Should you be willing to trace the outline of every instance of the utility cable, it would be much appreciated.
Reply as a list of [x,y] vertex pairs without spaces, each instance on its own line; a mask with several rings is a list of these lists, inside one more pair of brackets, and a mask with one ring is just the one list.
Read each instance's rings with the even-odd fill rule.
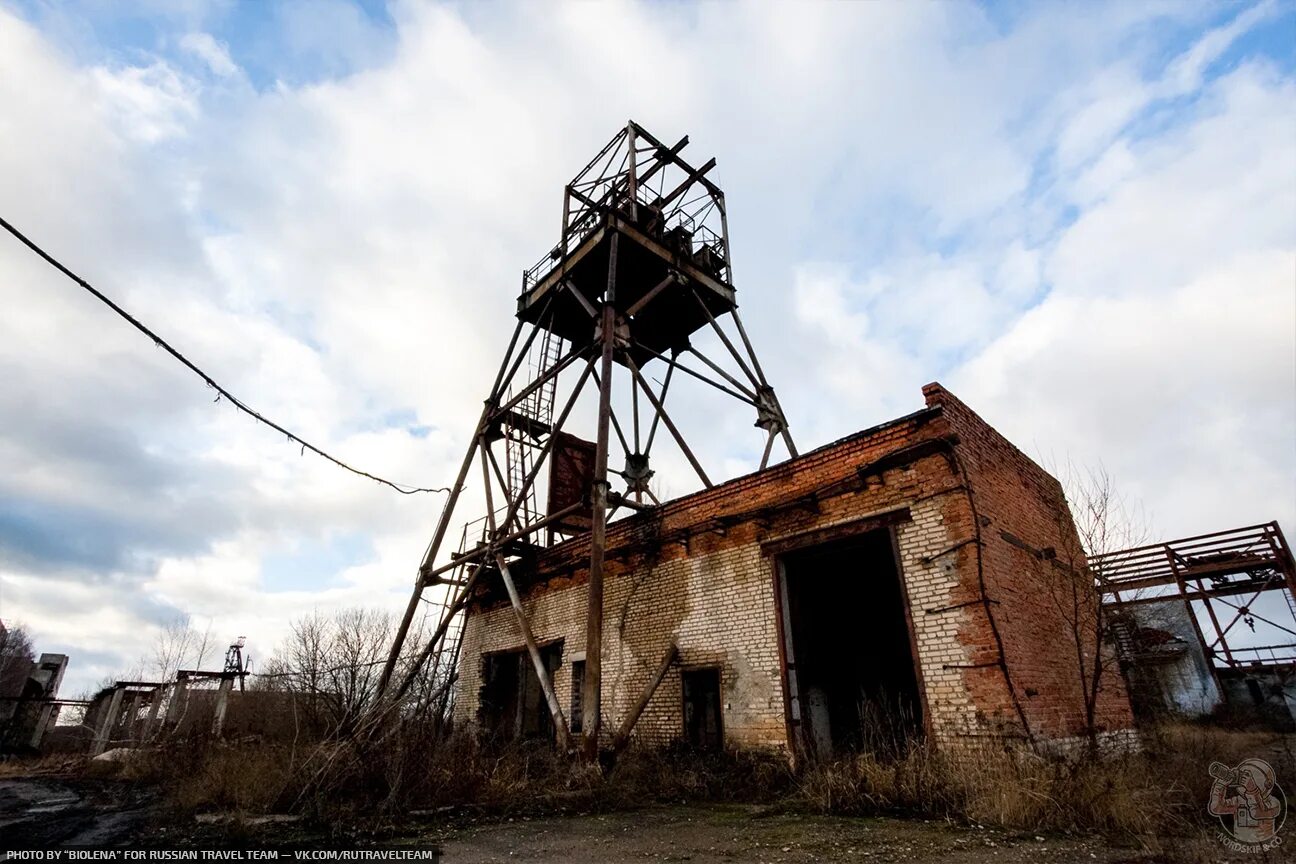
[[300,445],[303,451],[308,450],[351,473],[373,480],[406,495],[421,493],[449,493],[450,489],[446,487],[434,488],[416,487],[391,481],[354,467],[313,445],[247,406],[167,342],[105,295],[53,257],[0,216],[0,225],[45,261],[101,301],[134,327],[152,340],[157,347],[161,347],[218,393],[217,402],[223,397],[241,411],[286,436],[288,440]]

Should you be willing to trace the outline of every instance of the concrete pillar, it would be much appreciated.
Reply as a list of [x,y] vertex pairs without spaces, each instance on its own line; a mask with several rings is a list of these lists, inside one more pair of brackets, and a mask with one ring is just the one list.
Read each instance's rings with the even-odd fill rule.
[[164,721],[164,726],[169,726],[172,734],[178,733],[187,708],[188,695],[187,691],[188,679],[180,676],[175,683],[170,703]]
[[131,691],[129,700],[126,700],[124,738],[129,743],[135,742],[138,737],[138,720],[140,693],[136,691]]
[[107,711],[101,722],[92,746],[91,755],[96,756],[102,754],[106,748],[117,720],[124,692],[123,688],[117,687],[114,692]]
[[51,720],[51,717],[56,716],[57,706],[51,703],[47,703],[42,708],[31,739],[28,745],[33,749],[39,749],[46,730]]
[[144,728],[143,733],[141,737],[145,740],[149,740],[156,734],[161,704],[165,696],[166,689],[166,685],[160,685],[152,691],[152,698],[149,713]]
[[233,676],[222,678],[217,695],[212,726],[212,734],[219,739],[222,735],[229,697],[233,682]]

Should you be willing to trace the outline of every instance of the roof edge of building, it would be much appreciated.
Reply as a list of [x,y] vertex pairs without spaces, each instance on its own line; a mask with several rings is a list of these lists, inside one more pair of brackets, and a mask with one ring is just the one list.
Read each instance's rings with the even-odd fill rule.
[[[726,495],[756,480],[774,480],[781,475],[789,475],[807,463],[821,458],[834,451],[866,439],[878,436],[906,424],[924,425],[942,415],[944,407],[929,398],[927,407],[850,434],[773,465],[735,477],[711,487],[698,490],[666,501],[655,507],[628,515],[625,519],[609,524],[609,531],[648,513],[663,518],[693,506],[709,497]],[[563,550],[589,543],[589,533],[585,532],[571,537],[545,550],[545,555],[561,555]],[[936,383],[940,391],[948,393]]]

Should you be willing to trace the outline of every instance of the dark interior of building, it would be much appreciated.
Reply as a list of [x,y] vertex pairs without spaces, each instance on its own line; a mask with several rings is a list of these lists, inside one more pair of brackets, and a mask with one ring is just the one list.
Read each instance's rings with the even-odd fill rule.
[[851,750],[896,751],[922,730],[921,702],[900,580],[890,530],[877,530],[844,540],[789,553],[782,558],[791,635],[790,661],[795,674],[788,677],[800,706],[800,743],[810,754],[820,757]]
[[684,670],[681,674],[685,739],[693,748],[701,750],[716,750],[723,746],[723,735],[721,703],[721,671],[717,666]]
[[[554,732],[553,722],[529,655],[525,649],[485,654],[481,660],[484,664],[480,704],[480,721],[483,730],[498,741],[532,738],[552,739]],[[551,677],[561,664],[562,646],[560,642],[540,647],[540,655]]]

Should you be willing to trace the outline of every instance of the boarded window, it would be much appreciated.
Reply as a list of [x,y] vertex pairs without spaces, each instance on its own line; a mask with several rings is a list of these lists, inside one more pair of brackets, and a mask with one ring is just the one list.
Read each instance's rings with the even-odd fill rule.
[[713,750],[722,747],[723,737],[720,692],[721,673],[719,668],[712,667],[699,669],[686,670],[681,673],[682,681],[685,735],[689,745],[701,750]]

